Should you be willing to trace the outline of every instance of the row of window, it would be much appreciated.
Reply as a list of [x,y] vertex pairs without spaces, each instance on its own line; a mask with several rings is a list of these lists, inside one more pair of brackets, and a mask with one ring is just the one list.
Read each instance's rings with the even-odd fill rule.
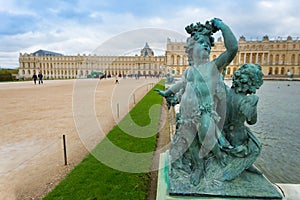
[[89,62],[97,62],[102,61],[106,62],[123,61],[133,62],[139,60],[149,60],[153,61],[162,62],[164,61],[164,57],[163,56],[157,57],[129,57],[131,56],[125,57],[112,57],[98,56],[94,58],[87,58],[75,57],[57,56],[53,56],[45,57],[42,56],[38,57],[20,57],[20,61],[23,62],[27,62],[34,61],[32,62],[41,61],[74,61],[81,62],[85,60]]
[[298,48],[300,49],[300,44],[288,44],[290,45],[282,44],[278,44],[274,45],[273,44],[269,45],[243,45],[239,46],[239,49],[242,50],[259,50],[263,49],[266,50],[271,49],[282,50],[280,49],[294,50]]
[[[267,69],[267,73],[269,73],[264,75],[287,75],[288,70],[291,74],[298,75],[299,75],[300,71],[300,67],[293,67],[289,69],[282,67],[270,67]],[[239,68],[237,67],[228,67],[226,73],[227,75],[231,75]],[[185,69],[186,68],[172,68],[172,70],[176,71],[177,76],[178,75],[182,74]]]
[[[296,49],[300,49],[300,43],[296,43],[298,44],[267,44],[261,45],[263,44],[258,44],[248,45],[250,44],[244,45],[239,45],[239,49],[241,50],[250,49],[248,50],[266,49],[264,50],[271,49],[285,49],[287,48],[289,50]],[[167,50],[173,50],[184,51],[184,45],[170,45]],[[212,48],[212,52],[214,48],[217,49],[224,48],[224,43],[217,45],[216,46]]]
[[[104,68],[111,67],[123,67],[125,66],[132,67],[149,66],[151,69],[151,67],[156,68],[158,69],[161,64],[157,63],[153,63],[137,64],[129,63],[121,64],[123,63],[118,64],[104,63],[98,63],[92,64],[88,63],[84,63],[84,65],[80,67],[89,67],[89,68],[93,67],[95,68],[100,67]],[[49,69],[56,68],[66,68],[70,67],[74,68],[75,66],[79,68],[80,68],[79,65],[78,65],[74,63],[43,63],[39,64],[33,63],[23,63],[21,64],[22,68],[31,68],[31,67],[35,68],[51,68]],[[32,66],[30,67],[28,66]]]
[[[275,55],[271,54],[268,58],[268,54],[256,53],[242,53],[238,55],[234,59],[233,63],[251,63],[272,64],[289,64],[294,65],[294,64],[298,65],[300,62],[300,54],[297,55],[297,60],[295,54],[292,54],[287,60],[285,54],[277,54]],[[168,60],[169,61],[168,65],[188,65],[188,61],[187,56],[177,55],[171,55]],[[216,55],[212,55],[211,58],[214,59],[218,56]],[[238,62],[238,58],[240,59]]]
[[[68,70],[58,70],[57,69],[56,74],[61,75],[65,74],[66,75],[68,74]],[[42,72],[41,70],[42,74],[54,75],[54,71],[42,70]],[[27,74],[30,75],[35,73],[36,75],[37,71],[35,70],[27,70]],[[73,74],[77,75],[77,70],[73,70],[69,71],[69,73],[70,74],[75,75]],[[22,70],[22,74],[25,75],[26,73],[26,71],[24,70]]]
[[[78,70],[70,70],[72,71],[64,70],[50,70],[52,71],[47,70],[43,70],[41,71],[44,75],[45,76],[68,76],[66,75],[73,76],[77,76],[78,74]],[[129,73],[133,73],[153,75],[159,74],[159,72],[155,71],[148,71],[144,70],[139,71],[122,70],[119,70],[115,69],[113,70],[105,70],[104,72],[107,74],[122,74],[122,75],[126,74],[126,72]],[[22,75],[25,75],[27,71],[27,75],[30,75],[35,74],[38,72],[35,70],[26,70],[28,71],[22,70]],[[79,73],[83,76],[85,71],[85,75],[91,74],[89,70],[82,71],[81,69]]]
[[[83,68],[85,68],[93,70],[94,69],[103,70],[101,71],[108,70],[120,70],[118,69],[127,70],[137,70],[135,69],[142,70],[146,70],[146,69],[159,71],[160,69],[161,68],[157,65],[153,66],[154,65],[144,65],[140,66],[136,66],[132,68],[125,68],[122,66],[110,66],[106,67],[102,66],[87,66]],[[41,70],[76,70],[81,68],[75,67],[58,66],[54,68],[51,66],[52,67],[47,66],[49,67],[42,67]],[[33,69],[35,70],[39,70],[41,68],[34,67]]]
[[[295,67],[290,68],[290,69],[287,69],[283,67],[279,68],[281,67],[269,67],[268,70],[268,74],[266,75],[287,75],[287,71],[290,70],[288,71],[292,74],[299,75],[300,69],[300,67],[295,68]],[[232,67],[234,68],[228,68],[226,73],[227,75],[231,75],[239,68],[235,67]],[[296,70],[297,68],[297,72]]]

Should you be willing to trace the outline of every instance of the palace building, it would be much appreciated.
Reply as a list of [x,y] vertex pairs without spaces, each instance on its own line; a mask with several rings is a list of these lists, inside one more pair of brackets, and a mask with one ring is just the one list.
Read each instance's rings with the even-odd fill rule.
[[[184,48],[185,42],[173,42],[168,37],[167,41],[165,55],[163,56],[155,56],[153,51],[147,43],[140,53],[140,55],[130,56],[118,56],[84,55],[65,56],[61,54],[43,50],[40,50],[30,54],[24,53],[20,53],[19,60],[19,76],[26,79],[31,78],[34,73],[42,72],[45,78],[61,79],[70,78],[83,78],[87,77],[94,71],[100,71],[110,76],[121,75],[164,75],[168,72],[172,72],[176,75],[180,76],[188,66],[188,60]],[[226,75],[230,77],[238,67],[246,63],[254,63],[262,66],[262,70],[265,75],[284,76],[289,72],[296,76],[300,76],[300,40],[294,39],[290,36],[286,38],[279,38],[275,40],[269,40],[268,36],[264,36],[262,40],[248,41],[242,35],[238,42],[239,47],[237,55],[227,68]],[[225,51],[225,47],[221,38],[218,38],[214,46],[211,51],[211,59],[215,58]]]
[[48,51],[42,50],[29,54],[25,53],[20,55],[19,60],[20,65],[19,70],[19,76],[26,79],[31,78],[34,73],[42,72],[45,78],[63,79],[70,78],[86,78],[94,71],[105,73],[107,76],[126,75],[134,75],[145,76],[143,75],[155,76],[160,74],[165,63],[165,56],[155,56],[153,51],[149,46],[147,42],[145,46],[141,51],[140,55],[130,56],[109,56],[87,55],[65,56],[61,54]]
[[[239,38],[238,45],[238,50],[237,54],[235,58],[230,64],[227,68],[226,73],[227,76],[231,76],[238,67],[246,63],[252,63],[261,65],[264,75],[282,76],[286,75],[288,71],[296,76],[300,76],[300,40],[294,39],[289,35],[286,39],[282,38],[275,40],[269,40],[268,36],[264,36],[262,40],[250,41],[246,41],[245,37],[243,36]],[[166,60],[166,64],[167,68],[171,69],[177,73],[175,74],[182,74],[188,66],[188,59],[184,48],[185,42],[173,42],[169,39],[167,39],[167,49],[165,54]],[[225,51],[225,47],[222,38],[218,38],[214,46],[211,50],[210,58],[211,60],[219,56],[223,52]]]

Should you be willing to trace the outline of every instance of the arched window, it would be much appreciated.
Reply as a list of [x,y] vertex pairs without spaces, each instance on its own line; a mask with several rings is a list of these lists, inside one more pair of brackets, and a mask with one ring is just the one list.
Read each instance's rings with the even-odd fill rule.
[[259,52],[258,57],[257,63],[260,64],[262,63],[262,54],[260,53]]
[[230,75],[231,68],[227,68],[227,70],[226,74],[229,75]]
[[175,62],[175,56],[173,55],[171,55],[171,62],[174,66]]
[[177,65],[180,65],[180,56],[178,54],[177,59]]
[[269,64],[272,65],[273,63],[273,55],[271,54],[269,58]]
[[291,59],[291,64],[295,64],[295,54],[292,54]]
[[269,67],[269,70],[268,75],[272,75],[273,73],[273,68],[271,67]]
[[252,53],[251,60],[252,63],[257,63],[256,60],[256,56],[257,54],[256,53]]
[[275,70],[274,74],[277,75],[278,75],[279,70],[277,66],[275,69]]
[[282,75],[286,74],[284,72],[284,67],[282,67],[281,70],[280,74]]
[[285,54],[283,54],[282,57],[281,64],[285,64]]
[[295,74],[295,68],[293,66],[291,69],[291,73],[294,74]]
[[246,63],[250,63],[250,56],[251,54],[250,53],[246,53]]
[[279,64],[279,54],[276,54],[275,59],[275,64]]

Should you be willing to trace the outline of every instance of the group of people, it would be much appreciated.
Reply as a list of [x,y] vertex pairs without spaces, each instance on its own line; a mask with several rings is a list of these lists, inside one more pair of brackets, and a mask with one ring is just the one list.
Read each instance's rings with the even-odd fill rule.
[[[159,94],[166,98],[167,102],[172,106],[177,103],[180,105],[180,110],[177,118],[176,131],[171,142],[170,153],[171,166],[170,175],[170,179],[181,179],[188,176],[191,184],[197,186],[202,178],[213,179],[221,181],[228,181],[232,180],[245,170],[259,174],[262,173],[252,165],[261,151],[261,144],[251,132],[249,128],[244,125],[245,120],[248,124],[256,123],[257,116],[256,107],[258,99],[254,94],[256,90],[262,85],[262,73],[259,65],[251,64],[246,64],[240,67],[234,74],[232,87],[230,89],[224,82],[224,75],[226,71],[226,67],[234,58],[238,50],[238,43],[234,35],[231,30],[222,20],[216,18],[203,24],[199,23],[190,25],[186,27],[186,31],[191,35],[187,40],[185,47],[190,67],[185,70],[181,80],[165,91],[157,90]],[[219,56],[210,62],[210,55],[211,47],[214,46],[214,39],[211,35],[220,30],[222,33],[226,50]]]
[[38,75],[37,76],[35,72],[32,77],[32,78],[34,82],[35,85],[36,83],[38,78],[38,83],[41,84],[43,84],[43,76],[41,72],[40,71]]

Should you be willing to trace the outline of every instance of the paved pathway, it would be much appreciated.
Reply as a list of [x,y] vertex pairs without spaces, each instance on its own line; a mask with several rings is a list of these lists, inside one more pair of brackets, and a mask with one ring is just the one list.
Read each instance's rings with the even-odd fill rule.
[[[159,79],[142,79],[137,80],[133,79],[121,79],[119,84],[114,84],[114,79],[98,80],[93,79],[73,80],[60,80],[44,81],[44,85],[35,85],[31,82],[22,82],[0,83],[0,126],[1,130],[0,135],[0,199],[22,199],[39,198],[48,192],[77,164],[88,154],[88,150],[92,149],[115,124],[127,114],[130,109],[134,106],[134,102],[138,102],[151,88]],[[62,134],[66,135],[67,141],[68,161],[69,165],[64,166],[62,138]]]

